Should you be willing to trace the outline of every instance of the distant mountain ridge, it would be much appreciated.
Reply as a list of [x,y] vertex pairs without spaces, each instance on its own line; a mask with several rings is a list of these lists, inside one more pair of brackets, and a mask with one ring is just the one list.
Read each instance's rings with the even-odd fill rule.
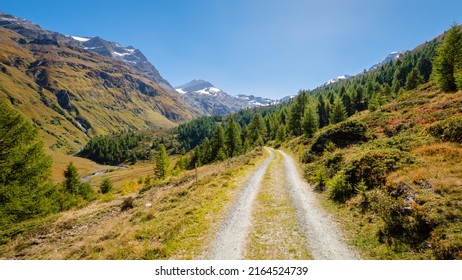
[[[377,63],[371,66],[367,71],[372,71],[377,69],[382,65],[399,58],[403,56],[404,55],[406,51],[395,51],[390,53],[384,58],[384,59]],[[327,85],[335,83],[339,81],[345,80],[355,76],[356,75],[342,75],[330,80],[323,84]]]
[[151,80],[157,83],[162,84],[170,88],[172,88],[168,81],[161,76],[158,71],[148,60],[142,53],[141,51],[131,46],[126,47],[119,44],[119,43],[107,41],[97,36],[95,37],[86,37],[68,36],[77,42],[75,43],[81,44],[86,49],[97,53],[103,56],[130,63],[138,70],[148,77]]
[[268,106],[276,103],[279,101],[268,98],[257,97],[250,95],[239,94],[238,96],[232,96],[207,81],[199,79],[195,79],[180,86],[175,87],[176,91],[182,94],[185,99],[191,104],[197,106],[210,115],[217,114],[229,114],[238,111],[242,109],[251,108],[259,106]]
[[170,128],[181,122],[190,120],[203,114],[203,112],[187,103],[182,96],[176,92],[139,50],[104,40],[98,37],[83,37],[69,36],[56,32],[46,30],[28,21],[0,12],[0,98],[9,100],[13,106],[42,128],[46,145],[52,149],[63,149],[68,152],[76,151],[91,137],[121,130],[159,128]]

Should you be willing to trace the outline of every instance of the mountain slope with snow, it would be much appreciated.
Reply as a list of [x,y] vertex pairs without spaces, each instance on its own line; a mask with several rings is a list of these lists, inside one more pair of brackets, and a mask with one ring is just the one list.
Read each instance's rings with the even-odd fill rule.
[[268,98],[256,97],[252,95],[245,95],[241,94],[237,96],[232,96],[210,83],[210,82],[198,79],[195,79],[183,85],[175,87],[176,91],[182,94],[185,99],[191,104],[200,108],[209,115],[218,114],[227,114],[238,111],[242,109],[260,106],[267,106],[276,103],[276,101]]

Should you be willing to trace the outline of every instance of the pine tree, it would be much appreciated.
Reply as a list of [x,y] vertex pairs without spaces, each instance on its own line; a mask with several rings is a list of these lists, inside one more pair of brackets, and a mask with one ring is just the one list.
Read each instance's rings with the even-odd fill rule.
[[324,95],[319,95],[318,99],[318,103],[317,107],[320,125],[320,127],[323,127],[328,125],[329,123],[329,113],[328,106],[323,96]]
[[255,113],[248,127],[248,131],[250,140],[251,141],[250,145],[255,146],[258,139],[260,138],[264,139],[266,135],[266,126],[263,120],[263,119],[259,113]]
[[297,97],[296,98],[290,109],[290,112],[288,126],[289,130],[294,136],[298,136],[302,134],[302,120],[304,115],[306,103],[307,103],[307,94],[305,91],[301,91]]
[[335,124],[345,120],[347,118],[347,114],[346,109],[340,97],[337,96],[334,100],[331,116],[330,114],[330,122],[331,124]]
[[242,146],[241,137],[241,131],[239,126],[235,121],[232,117],[228,124],[226,131],[226,140],[225,140],[227,155],[231,157],[233,157],[239,155],[241,151]]
[[436,51],[436,56],[433,62],[433,70],[435,82],[442,90],[447,92],[454,91],[458,88],[462,88],[462,33],[458,27],[454,24],[446,34],[443,42]]
[[308,137],[312,137],[319,127],[319,117],[315,108],[313,105],[311,105],[307,107],[303,121],[303,130],[306,136]]
[[[63,184],[64,185],[64,189],[67,193],[83,199],[89,201],[94,198],[94,193],[90,185],[90,184],[81,181],[81,178],[75,165],[71,161],[64,172],[65,180]],[[71,206],[76,206],[80,204],[78,203]]]
[[105,178],[101,184],[100,187],[100,191],[103,195],[104,194],[111,192],[113,188],[113,185],[110,179],[109,178]]
[[285,141],[286,139],[286,130],[285,125],[280,125],[277,131],[276,136],[276,143],[281,143]]
[[406,78],[406,82],[405,86],[407,90],[411,90],[416,89],[419,85],[423,83],[424,80],[422,76],[421,76],[416,68],[413,68]]
[[216,124],[214,132],[212,138],[210,142],[211,154],[211,161],[220,161],[225,159],[226,158],[225,145],[225,134],[223,129],[220,124]]
[[30,123],[19,113],[0,99],[0,228],[7,224],[20,221],[49,213],[58,210],[57,205],[52,197],[55,192],[55,187],[47,182],[51,173],[51,166],[52,162],[51,158],[44,153],[43,144],[39,139],[37,129]]
[[165,147],[162,143],[159,146],[159,150],[158,154],[156,158],[155,173],[155,178],[161,180],[167,177],[170,169],[170,160]]
[[67,167],[67,168],[64,172],[65,181],[64,184],[65,190],[70,193],[75,195],[80,193],[80,187],[81,185],[80,176],[78,172],[76,167],[73,162],[70,162]]

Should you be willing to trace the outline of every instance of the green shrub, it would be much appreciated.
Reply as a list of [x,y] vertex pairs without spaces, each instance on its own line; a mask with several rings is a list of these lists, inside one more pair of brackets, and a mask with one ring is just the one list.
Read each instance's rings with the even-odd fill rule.
[[396,245],[400,243],[406,244],[417,250],[426,244],[435,225],[429,220],[428,209],[414,201],[414,195],[410,190],[410,188],[404,184],[400,184],[394,192],[400,195],[391,195],[382,190],[375,190],[370,198],[371,209],[385,222],[378,232],[378,237],[380,242],[390,245]]
[[344,169],[346,180],[351,186],[357,186],[362,180],[367,185],[368,189],[376,188],[385,184],[387,175],[391,172],[396,170],[402,166],[413,163],[414,159],[409,153],[393,149],[386,149],[382,150],[373,150],[366,153],[358,158],[351,161]]
[[337,202],[341,202],[342,203],[349,199],[350,198],[352,193],[353,193],[353,189],[351,185],[346,180],[345,174],[341,171],[336,174],[328,183],[329,189],[329,198]]
[[346,121],[333,126],[321,133],[315,138],[311,147],[311,152],[319,154],[323,152],[330,141],[337,147],[342,148],[354,144],[367,141],[369,139],[366,135],[367,130],[367,126],[361,122],[355,121]]
[[316,160],[316,155],[312,153],[308,150],[302,152],[300,156],[300,161],[305,164],[310,163]]
[[450,118],[442,121],[437,124],[433,125],[428,128],[428,132],[432,135],[440,139],[440,140],[459,143],[462,143],[462,116],[457,116],[459,117]]
[[330,177],[334,176],[341,168],[344,161],[344,154],[340,152],[338,152],[329,156],[325,161],[324,165],[328,168]]
[[112,191],[113,185],[109,178],[105,178],[101,184],[100,187],[100,192],[103,194],[110,193],[108,192]]
[[315,190],[318,191],[322,192],[325,190],[328,178],[328,176],[326,173],[325,169],[321,167],[316,172],[314,178],[315,186]]

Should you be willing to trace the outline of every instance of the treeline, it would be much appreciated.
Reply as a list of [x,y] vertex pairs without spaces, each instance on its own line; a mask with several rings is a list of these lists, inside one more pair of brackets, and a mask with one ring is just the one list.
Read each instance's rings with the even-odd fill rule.
[[160,145],[163,145],[174,152],[178,152],[178,145],[172,139],[168,140],[164,137],[156,137],[146,132],[132,132],[121,132],[113,133],[109,135],[99,136],[92,138],[78,154],[78,156],[84,157],[92,160],[98,163],[103,164],[117,165],[123,163],[129,163],[133,164],[140,160],[147,160],[152,159],[153,154],[153,150],[158,150]]

